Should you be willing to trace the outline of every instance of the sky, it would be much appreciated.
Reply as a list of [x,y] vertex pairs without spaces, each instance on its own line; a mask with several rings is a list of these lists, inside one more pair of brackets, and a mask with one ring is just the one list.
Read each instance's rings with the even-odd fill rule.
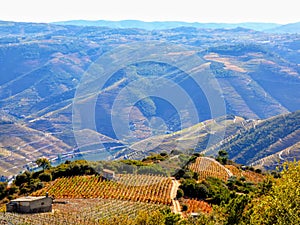
[[24,22],[52,22],[82,19],[89,20],[112,20],[114,21],[132,19],[147,21],[174,21],[197,22],[223,22],[228,23],[251,22],[270,22],[284,24],[296,22],[300,22],[300,15],[297,1],[293,0],[204,0],[129,0],[29,0],[3,0],[0,5],[0,20]]

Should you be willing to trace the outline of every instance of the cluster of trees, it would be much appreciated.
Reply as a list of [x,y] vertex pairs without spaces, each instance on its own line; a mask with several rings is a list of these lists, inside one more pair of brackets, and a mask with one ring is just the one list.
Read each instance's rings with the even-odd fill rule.
[[96,173],[93,166],[85,160],[80,160],[72,162],[68,161],[56,167],[51,167],[50,161],[45,158],[41,158],[36,161],[37,165],[43,169],[36,172],[25,171],[24,173],[17,175],[13,183],[8,188],[8,184],[5,182],[0,182],[0,200],[3,200],[4,198],[11,199],[15,198],[20,195],[29,194],[44,187],[44,182],[48,182],[57,179],[55,178],[63,177],[79,175],[90,175]]
[[210,177],[203,181],[199,182],[195,179],[191,178],[187,179],[181,179],[181,184],[177,193],[177,198],[186,197],[190,198],[194,198],[204,200],[212,204],[219,205],[222,203],[227,203],[233,198],[237,196],[237,194],[246,194],[251,193],[256,191],[258,187],[242,178],[238,179],[233,177],[226,182],[214,177]]
[[234,77],[235,75],[233,71],[231,70],[226,70],[224,65],[224,63],[216,62],[211,62],[210,67],[210,68],[217,78],[225,78]]

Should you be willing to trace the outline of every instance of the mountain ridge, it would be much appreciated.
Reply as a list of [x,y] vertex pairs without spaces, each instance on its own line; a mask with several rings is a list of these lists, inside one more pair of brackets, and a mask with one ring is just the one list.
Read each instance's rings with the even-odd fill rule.
[[201,29],[237,29],[241,28],[258,31],[269,33],[300,33],[300,22],[294,23],[283,24],[262,22],[250,22],[228,23],[223,23],[209,22],[205,23],[197,22],[166,21],[155,21],[147,22],[139,20],[122,20],[118,21],[102,20],[70,20],[66,21],[53,22],[52,24],[59,25],[87,26],[105,27],[125,29],[129,29],[132,28],[150,30],[161,30],[172,29],[180,27],[191,27]]
[[223,28],[228,29],[232,29],[240,27],[261,31],[275,29],[281,26],[280,24],[272,23],[255,22],[233,23],[212,23],[214,22],[208,23],[192,22],[170,21],[157,21],[147,22],[139,20],[122,20],[118,21],[102,20],[71,20],[69,21],[65,21],[53,22],[53,24],[60,25],[66,25],[89,26],[99,26],[115,28],[134,28],[150,30],[161,29],[170,29],[180,27],[191,27],[209,29],[221,29]]

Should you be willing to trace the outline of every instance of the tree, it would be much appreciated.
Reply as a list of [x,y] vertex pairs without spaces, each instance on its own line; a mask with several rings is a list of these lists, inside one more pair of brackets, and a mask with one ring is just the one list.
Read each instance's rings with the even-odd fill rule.
[[224,165],[227,163],[228,159],[228,154],[226,150],[221,150],[218,152],[218,156],[216,158],[217,161]]
[[0,200],[4,198],[7,194],[7,183],[4,182],[0,182]]
[[285,163],[281,174],[281,178],[278,178],[271,188],[271,189],[267,194],[257,198],[252,201],[250,206],[247,211],[248,219],[244,224],[263,224],[267,225],[276,224],[281,225],[296,224],[300,224],[300,182],[300,161],[298,162]]
[[179,214],[172,213],[170,209],[171,208],[167,208],[169,209],[163,210],[161,212],[164,216],[165,219],[164,224],[165,225],[174,225],[178,224],[181,219],[181,218]]
[[182,206],[182,211],[184,212],[188,210],[188,206],[184,204]]
[[32,179],[32,175],[29,171],[25,171],[24,173],[17,175],[14,182],[17,186],[21,186],[21,185],[26,183],[30,183],[31,177]]
[[40,181],[48,182],[52,180],[52,176],[51,173],[46,173],[48,172],[44,173],[41,173],[39,176]]
[[176,199],[177,198],[178,199],[183,197],[184,195],[184,191],[183,190],[179,188],[177,191]]
[[243,219],[243,214],[244,210],[248,203],[249,203],[250,199],[247,195],[238,195],[238,196],[231,198],[229,202],[226,207],[227,220],[225,224],[232,225],[236,224],[240,224]]
[[40,167],[42,167],[43,170],[48,169],[52,166],[51,165],[50,161],[46,158],[40,158],[36,160],[36,164]]

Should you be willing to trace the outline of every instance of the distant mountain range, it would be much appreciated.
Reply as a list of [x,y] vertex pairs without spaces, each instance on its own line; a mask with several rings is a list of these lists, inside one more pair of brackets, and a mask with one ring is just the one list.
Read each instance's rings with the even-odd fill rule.
[[[148,145],[153,151],[174,150],[176,143],[172,135],[183,134],[182,140],[186,141],[201,137],[197,149],[201,151],[206,149],[207,139],[212,133],[206,128],[215,126],[213,131],[215,138],[212,144],[216,144],[225,131],[224,138],[228,138],[240,130],[245,124],[300,110],[300,34],[270,33],[258,31],[249,28],[235,27],[201,28],[182,26],[188,24],[181,23],[173,24],[170,29],[156,30],[149,25],[148,29],[136,29],[133,21],[124,22],[129,28],[123,28],[96,26],[80,26],[70,25],[5,22],[1,21],[0,26],[0,148],[1,172],[12,168],[13,172],[23,169],[22,161],[28,152],[37,150],[37,154],[30,154],[29,161],[44,155],[53,159],[60,154],[84,152],[108,152],[111,157],[136,157],[132,153],[137,149],[144,148],[145,140],[154,139],[163,137],[163,144],[154,148],[155,141]],[[145,42],[164,43],[186,47],[186,55],[195,54],[198,58],[196,69],[210,71],[200,76],[198,85],[187,72],[161,60],[139,61],[139,56],[133,64],[123,66],[112,73],[110,79],[89,95],[80,96],[79,107],[85,108],[90,102],[91,95],[97,96],[93,110],[94,118],[84,117],[86,124],[78,127],[78,134],[86,137],[78,147],[73,130],[74,121],[73,112],[74,98],[85,74],[98,59],[122,45],[124,51],[116,52],[111,59],[117,58],[135,43],[139,43],[142,50],[146,47]],[[154,96],[144,96],[142,91],[151,86],[151,82],[147,81],[149,77],[157,80],[154,86],[159,90],[163,90],[170,82],[185,93],[189,98],[199,119],[196,123],[190,123],[188,115],[181,120],[179,114],[187,115],[176,111],[170,102]],[[130,110],[132,119],[125,125],[129,131],[120,137],[116,134],[112,120],[112,110],[116,101],[125,102],[130,98],[139,100]],[[299,138],[292,130],[294,140],[290,141],[281,148],[274,148],[268,153],[249,158],[242,150],[238,153],[231,151],[230,143],[238,143],[234,140],[225,146],[231,157],[242,163],[250,164],[274,154],[279,154],[282,158],[290,152],[289,148],[296,148]],[[217,99],[224,101],[224,112],[212,117],[211,105],[218,105]],[[86,87],[91,87],[100,74],[96,73],[85,83]],[[264,30],[272,30],[277,29],[274,24],[255,25]],[[205,91],[211,91],[215,97],[209,104]],[[129,110],[126,106],[119,109],[117,114],[126,114]],[[193,61],[184,61],[184,66],[193,67]],[[88,125],[92,119],[96,122],[94,130]],[[128,90],[127,98],[118,94]],[[11,139],[9,132],[19,136]],[[98,140],[103,141],[103,146],[96,145]],[[266,144],[274,144],[278,137]],[[104,66],[109,66],[113,62],[109,60]],[[273,159],[268,158],[268,162],[275,164]],[[136,81],[141,81],[135,86],[130,86]],[[228,125],[228,130],[222,128],[224,124]],[[181,143],[180,150],[184,149],[184,142]],[[273,133],[269,126],[266,131]],[[210,153],[216,154],[217,148]],[[176,51],[168,55],[177,55]],[[208,124],[205,128],[201,122]],[[51,143],[57,143],[53,148]],[[160,119],[165,123],[159,123]]]
[[126,20],[118,21],[98,20],[94,21],[84,20],[74,20],[70,21],[55,22],[54,24],[63,25],[89,26],[95,26],[115,28],[122,28],[126,29],[131,28],[136,28],[140,29],[153,30],[170,29],[180,27],[190,27],[206,29],[232,29],[242,27],[240,28],[252,29],[252,30],[268,32],[273,33],[296,33],[300,32],[300,23],[293,23],[284,25],[273,23],[261,23],[257,22],[237,23],[208,23],[190,22],[168,21],[147,22],[136,20]]

